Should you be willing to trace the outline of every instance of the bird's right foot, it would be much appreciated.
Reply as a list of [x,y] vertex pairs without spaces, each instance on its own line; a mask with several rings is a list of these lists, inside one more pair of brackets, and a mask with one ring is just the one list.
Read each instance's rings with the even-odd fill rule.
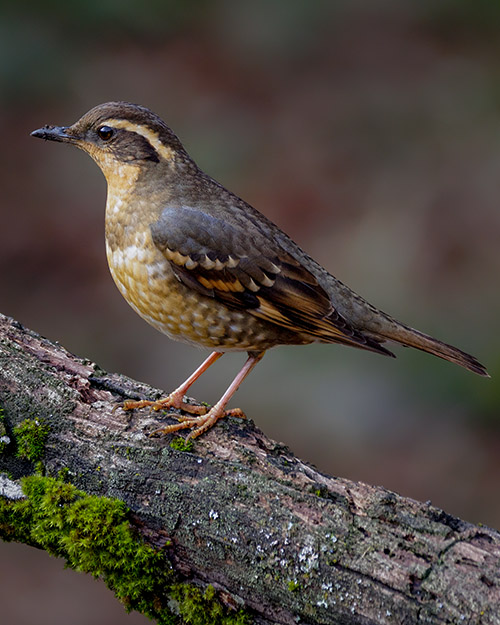
[[193,415],[204,415],[208,412],[208,407],[201,405],[191,404],[184,401],[184,396],[177,394],[175,391],[166,397],[155,401],[145,400],[141,400],[137,401],[133,400],[127,400],[118,406],[126,411],[145,408],[148,407],[153,411],[174,409],[183,411]]

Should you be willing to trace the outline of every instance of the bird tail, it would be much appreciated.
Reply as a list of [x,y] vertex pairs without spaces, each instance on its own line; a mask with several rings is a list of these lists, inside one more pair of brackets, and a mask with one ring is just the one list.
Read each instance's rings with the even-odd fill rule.
[[490,377],[485,367],[473,356],[451,345],[434,338],[424,333],[399,323],[395,322],[384,328],[382,334],[384,340],[390,340],[401,344],[405,346],[412,347],[434,355],[463,367],[479,375],[486,377]]

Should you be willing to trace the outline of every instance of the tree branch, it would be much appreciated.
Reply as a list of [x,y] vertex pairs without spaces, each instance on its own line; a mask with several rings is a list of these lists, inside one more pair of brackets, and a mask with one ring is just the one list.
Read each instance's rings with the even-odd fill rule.
[[35,472],[36,450],[19,455],[21,423],[49,426],[41,453],[44,475],[57,477],[63,470],[72,484],[87,494],[121,499],[130,509],[132,522],[148,544],[168,555],[168,564],[187,582],[203,589],[210,583],[230,615],[242,606],[252,622],[294,624],[298,622],[316,624],[500,623],[500,535],[493,530],[468,524],[430,505],[403,498],[384,489],[325,475],[295,457],[287,448],[270,440],[249,421],[226,419],[195,442],[191,451],[171,447],[172,437],[154,438],[146,434],[166,421],[167,417],[141,410],[128,415],[114,407],[126,398],[157,398],[163,393],[122,376],[103,372],[95,364],[75,356],[10,319],[0,316],[0,397],[5,433],[0,432],[0,471],[7,474],[0,482],[0,493],[6,502],[20,496],[19,479]]

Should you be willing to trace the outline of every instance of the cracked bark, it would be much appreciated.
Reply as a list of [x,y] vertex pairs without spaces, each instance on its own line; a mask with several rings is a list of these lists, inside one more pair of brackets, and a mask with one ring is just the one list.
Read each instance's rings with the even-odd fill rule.
[[[75,356],[10,319],[0,315],[0,402],[8,435],[11,440],[13,428],[27,417],[43,419],[51,425],[43,463],[47,475],[56,476],[61,469],[68,469],[71,482],[87,493],[121,498],[133,512],[132,518],[147,542],[161,549],[170,540],[169,554],[174,567],[187,581],[214,586],[226,603],[246,606],[256,623],[367,624],[462,623],[500,624],[500,534],[493,530],[468,524],[430,505],[404,498],[384,489],[328,476],[293,456],[291,451],[266,437],[252,422],[228,418],[195,442],[193,452],[176,451],[169,446],[172,437],[152,438],[146,434],[168,418],[140,411],[127,415],[113,407],[126,398],[158,398],[162,392],[119,375],[102,372],[94,363]],[[34,471],[32,463],[16,458],[12,443],[0,455],[0,471],[9,474],[0,481],[0,496],[15,496],[17,479]]]

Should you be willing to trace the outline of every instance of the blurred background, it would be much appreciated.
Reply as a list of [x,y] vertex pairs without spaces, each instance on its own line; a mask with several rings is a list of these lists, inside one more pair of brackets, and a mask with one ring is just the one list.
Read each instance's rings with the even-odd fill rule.
[[[384,486],[403,495],[432,503],[467,520],[500,528],[499,474],[500,470],[500,207],[500,4],[491,1],[429,0],[316,1],[148,0],[32,1],[0,3],[0,185],[1,191],[0,311],[110,371],[117,371],[171,391],[201,362],[206,353],[172,342],[149,327],[123,301],[109,276],[104,249],[105,181],[94,163],[82,152],[29,138],[30,131],[45,124],[69,125],[95,104],[120,99],[144,104],[166,119],[202,168],[275,221],[331,272],[379,307],[402,320],[475,354],[489,369],[493,380],[486,380],[430,356],[396,347],[397,361],[337,346],[284,347],[269,352],[233,400],[267,433],[327,473]],[[63,563],[27,547],[0,542],[0,596],[5,623],[135,625],[148,621],[137,614],[127,615],[104,586],[90,577],[63,570]],[[192,396],[215,403],[243,362],[244,355],[227,355],[193,387]]]

